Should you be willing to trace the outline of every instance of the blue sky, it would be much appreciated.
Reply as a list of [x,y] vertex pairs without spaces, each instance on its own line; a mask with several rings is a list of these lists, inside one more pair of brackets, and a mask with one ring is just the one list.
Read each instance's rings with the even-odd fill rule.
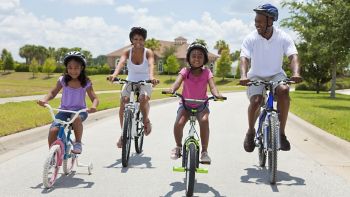
[[[149,38],[172,41],[179,36],[187,38],[189,43],[198,38],[206,40],[211,51],[215,53],[213,46],[217,40],[224,39],[230,46],[231,50],[238,50],[245,35],[254,30],[254,19],[255,15],[252,9],[258,5],[268,2],[259,0],[191,0],[138,0],[134,1],[118,0],[0,0],[0,49],[5,48],[9,50],[17,61],[25,61],[18,56],[18,49],[25,44],[42,45],[46,47],[79,47],[91,51],[94,57],[103,54],[107,54],[117,49],[129,44],[128,34],[131,27],[140,26],[147,28]],[[268,1],[280,9],[280,19],[288,17],[288,11],[280,6],[281,0]],[[295,39],[296,33],[287,30]]]

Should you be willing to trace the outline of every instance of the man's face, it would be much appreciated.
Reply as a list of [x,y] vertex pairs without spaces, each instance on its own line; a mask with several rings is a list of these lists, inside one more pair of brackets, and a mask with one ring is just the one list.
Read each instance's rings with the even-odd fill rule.
[[255,26],[257,30],[260,35],[264,34],[267,26],[268,24],[266,23],[270,23],[270,26],[272,22],[270,17],[269,16],[267,21],[267,17],[265,15],[257,13],[255,19]]

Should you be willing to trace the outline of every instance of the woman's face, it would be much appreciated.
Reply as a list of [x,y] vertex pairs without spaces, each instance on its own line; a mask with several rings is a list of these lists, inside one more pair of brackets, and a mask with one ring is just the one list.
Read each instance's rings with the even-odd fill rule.
[[137,34],[135,34],[132,38],[132,43],[135,48],[143,48],[144,46],[145,41],[143,37],[141,35]]
[[201,51],[203,50],[197,49],[193,49],[190,53],[190,64],[194,67],[198,67],[203,66],[205,57],[204,56],[203,52]]
[[81,72],[83,67],[82,68],[81,62],[77,61],[73,59],[71,60],[67,63],[67,72],[73,79],[77,79],[79,76]]

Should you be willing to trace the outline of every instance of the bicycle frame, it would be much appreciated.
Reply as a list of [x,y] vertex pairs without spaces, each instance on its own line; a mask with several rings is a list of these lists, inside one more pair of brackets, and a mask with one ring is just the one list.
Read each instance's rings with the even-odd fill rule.
[[[71,125],[79,115],[82,112],[86,112],[86,109],[84,109],[77,111],[65,110],[52,108],[49,104],[45,104],[45,106],[49,109],[52,119],[56,122],[60,123],[59,131],[57,135],[57,139],[51,146],[56,145],[54,144],[60,145],[61,149],[61,152],[64,153],[63,158],[59,158],[59,162],[58,160],[60,166],[62,165],[62,161],[71,157],[73,155],[68,154],[69,149],[67,149],[69,141],[72,145],[73,143],[73,142],[70,137],[71,135]],[[66,112],[74,114],[74,116],[66,121],[61,120],[55,118],[54,110],[57,111]],[[75,153],[74,156],[75,158]]]

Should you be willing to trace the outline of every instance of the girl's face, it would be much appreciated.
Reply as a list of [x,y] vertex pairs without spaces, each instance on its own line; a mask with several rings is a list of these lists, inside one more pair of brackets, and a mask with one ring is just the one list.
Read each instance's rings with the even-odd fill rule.
[[73,59],[69,61],[67,65],[67,72],[73,79],[77,79],[79,76],[83,68],[83,65],[82,67],[81,62],[77,61]]
[[197,49],[193,49],[190,54],[190,64],[194,67],[198,67],[203,66],[205,57],[204,56],[203,52],[201,51],[203,50]]
[[143,48],[144,46],[145,41],[143,37],[141,35],[137,34],[135,34],[132,39],[132,44],[133,44],[135,48]]

